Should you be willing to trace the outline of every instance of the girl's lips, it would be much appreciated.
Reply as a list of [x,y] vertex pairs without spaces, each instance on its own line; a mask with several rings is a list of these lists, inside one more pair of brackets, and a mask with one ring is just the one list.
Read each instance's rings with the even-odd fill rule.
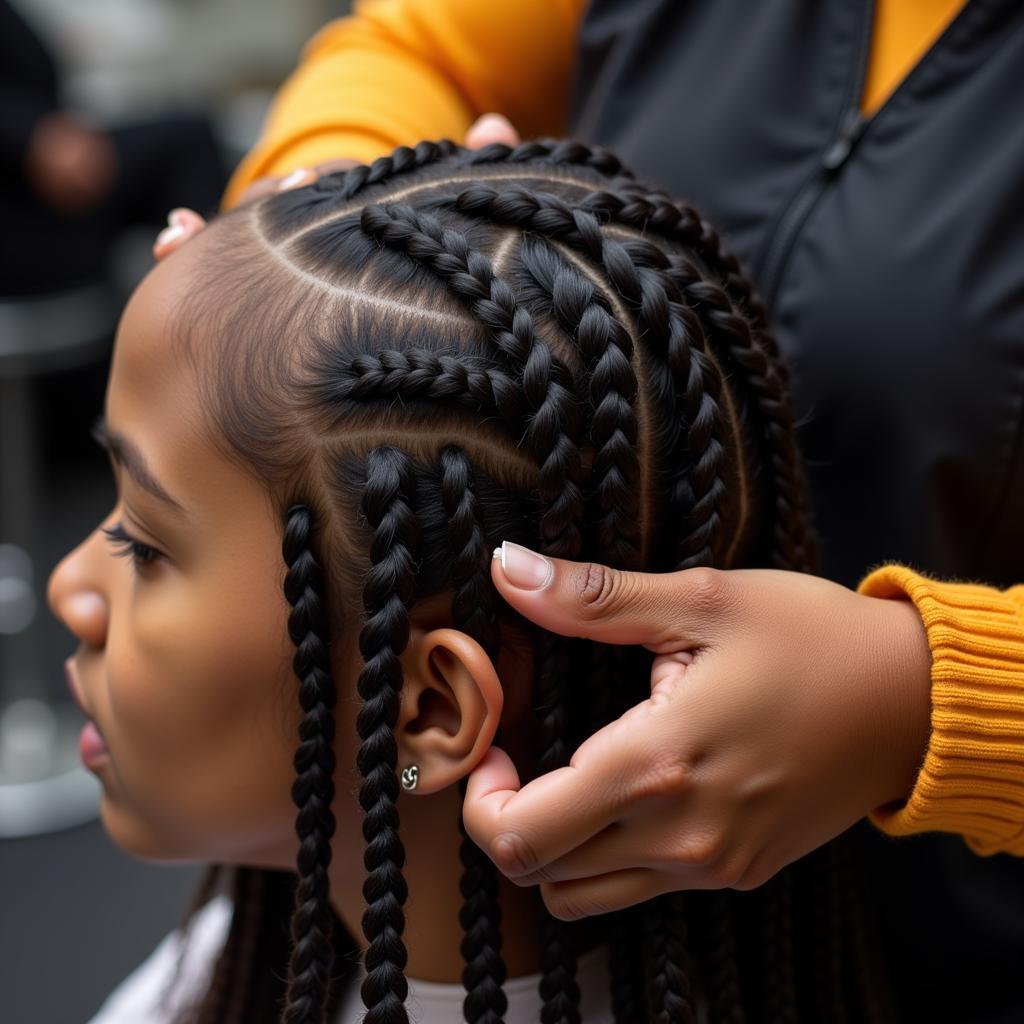
[[106,760],[108,753],[105,743],[95,726],[95,722],[89,721],[82,730],[79,741],[79,752],[84,765],[88,768],[93,768]]
[[81,696],[81,689],[72,659],[70,657],[65,663],[65,674],[68,687],[74,701],[88,720],[81,733],[79,740],[79,751],[82,762],[89,769],[97,767],[107,759],[109,753],[102,735],[90,714]]

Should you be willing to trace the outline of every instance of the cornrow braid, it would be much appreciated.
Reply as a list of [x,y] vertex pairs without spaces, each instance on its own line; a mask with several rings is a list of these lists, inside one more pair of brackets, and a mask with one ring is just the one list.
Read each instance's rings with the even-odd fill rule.
[[638,386],[632,364],[633,344],[628,332],[614,317],[608,301],[586,277],[564,260],[543,239],[526,237],[520,253],[521,264],[551,301],[555,318],[577,344],[589,372],[589,395],[592,408],[590,438],[594,451],[591,485],[597,507],[592,544],[610,566],[633,569],[641,565],[639,510],[640,463],[636,449],[638,430],[635,408]]
[[313,189],[322,191],[333,198],[339,195],[343,201],[349,201],[364,188],[418,171],[433,164],[456,155],[460,149],[451,140],[444,139],[436,141],[423,140],[413,147],[399,146],[389,154],[378,157],[369,165],[358,165],[346,171],[336,173],[343,175],[340,188],[326,176],[313,184]]
[[603,175],[629,180],[633,175],[613,153],[598,146],[590,146],[574,139],[539,139],[525,141],[511,147],[503,143],[492,143],[473,151],[464,151],[460,162],[466,166],[478,166],[497,162],[513,164],[523,163],[580,166],[592,169]]
[[[449,548],[451,553],[452,615],[454,626],[478,641],[491,658],[496,657],[499,644],[495,617],[493,585],[489,575],[490,553],[479,517],[470,460],[462,449],[448,444],[438,453],[442,500],[448,521]],[[508,1005],[502,986],[508,974],[501,952],[501,915],[498,899],[498,882],[495,864],[469,839],[460,813],[462,876],[459,889],[464,901],[458,918],[465,934],[460,949],[466,965],[462,977],[467,994],[464,1004],[464,1018],[470,1024],[501,1024]],[[461,790],[464,799],[467,788],[463,779]]]
[[419,532],[414,512],[415,486],[412,462],[406,454],[389,445],[370,449],[365,458],[365,482],[360,508],[371,531],[370,562],[363,589],[365,623],[358,640],[364,664],[356,687],[363,702],[357,717],[357,730],[361,742],[356,761],[363,778],[358,797],[365,816],[362,833],[367,844],[364,860],[367,873],[363,891],[367,907],[361,922],[368,946],[365,956],[366,973],[361,992],[366,1009],[365,1024],[408,1024],[405,1001],[409,990],[404,971],[408,957],[402,936],[405,922],[403,909],[408,893],[404,875],[405,851],[399,836],[397,746],[393,730],[398,716],[403,675],[399,658],[409,640],[409,607],[413,599]]
[[299,233],[333,209],[348,204],[362,191],[376,185],[414,174],[442,161],[451,160],[458,151],[458,147],[448,139],[437,141],[422,141],[414,147],[400,146],[389,154],[378,157],[369,165],[356,165],[350,169],[324,174],[308,186],[300,189],[287,190],[275,197],[276,213]]
[[433,216],[398,203],[383,207],[372,203],[361,212],[362,230],[433,269],[490,329],[493,341],[521,375],[521,383],[531,415],[525,440],[539,460],[543,542],[559,557],[573,557],[581,548],[579,526],[584,502],[579,485],[580,461],[576,437],[579,427],[579,416],[568,373],[536,335],[532,316],[517,302],[510,286],[495,274],[486,256],[470,248],[464,234],[442,227]]
[[292,610],[288,620],[289,635],[296,648],[292,666],[299,683],[299,701],[304,713],[299,728],[300,742],[293,759],[297,777],[291,790],[298,812],[295,829],[299,839],[298,872],[292,928],[293,949],[290,956],[284,1024],[323,1024],[335,948],[331,939],[333,916],[329,901],[330,840],[336,827],[333,812],[335,755],[333,749],[335,729],[333,711],[337,698],[330,672],[321,569],[312,551],[313,517],[308,506],[294,505],[286,512],[283,541],[283,556],[288,569],[284,583],[284,594]]
[[423,349],[387,350],[372,354],[359,354],[351,359],[332,349],[325,357],[312,390],[312,398],[319,405],[337,410],[339,401],[397,397],[411,399],[452,400],[480,411],[495,412],[517,430],[521,429],[526,414],[521,388],[515,378],[486,359],[461,353],[448,355]]
[[[797,571],[812,571],[817,561],[806,505],[806,483],[797,452],[787,373],[767,324],[765,310],[734,255],[724,246],[716,229],[688,205],[677,203],[658,191],[640,192],[635,183],[627,183],[619,193],[601,189],[584,198],[581,205],[619,224],[657,234],[693,249],[705,265],[717,271],[724,285],[724,293],[685,255],[662,253],[651,245],[646,247],[686,293],[693,307],[709,318],[727,342],[732,360],[747,372],[740,379],[752,391],[767,430],[778,498],[775,526],[781,556],[775,564]],[[635,251],[642,243],[624,243]],[[750,325],[759,329],[756,337]]]
[[636,310],[641,334],[650,328],[665,353],[683,399],[683,416],[686,426],[685,442],[674,449],[672,462],[682,467],[675,475],[673,507],[689,517],[690,529],[679,541],[678,567],[712,564],[714,550],[721,533],[721,519],[717,509],[725,490],[720,474],[724,455],[720,438],[723,431],[721,412],[718,406],[719,382],[703,353],[705,342],[699,320],[691,310],[677,304],[652,305],[660,297],[644,286],[628,251],[620,242],[606,236],[592,212],[548,193],[532,191],[516,184],[500,191],[482,182],[468,186],[445,201],[465,215],[484,216],[499,222],[515,224],[573,246],[602,267],[616,291]]

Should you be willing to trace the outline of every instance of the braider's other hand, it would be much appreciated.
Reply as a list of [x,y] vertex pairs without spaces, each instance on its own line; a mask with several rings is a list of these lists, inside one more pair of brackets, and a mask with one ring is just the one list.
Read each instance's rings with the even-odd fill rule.
[[[310,184],[323,175],[351,168],[358,162],[348,158],[336,158],[310,168],[300,168],[286,175],[262,177],[252,182],[240,195],[238,206],[273,193]],[[158,261],[164,259],[204,228],[206,220],[195,211],[185,208],[170,211],[167,227],[160,232],[153,246],[153,256]],[[472,150],[494,142],[502,142],[513,146],[520,141],[518,134],[509,121],[499,113],[485,113],[468,128],[465,145]]]
[[517,611],[549,631],[608,643],[642,645],[656,654],[651,675],[651,697],[582,743],[569,765],[521,786],[510,758],[494,747],[469,778],[464,810],[467,831],[510,879],[522,885],[541,884],[544,901],[556,917],[572,919],[628,907],[666,892],[690,889],[754,889],[793,861],[835,837],[879,805],[907,799],[926,750],[930,725],[930,658],[924,627],[913,604],[865,597],[824,579],[784,571],[695,569],[655,576],[545,558],[507,543],[491,568],[497,590]]

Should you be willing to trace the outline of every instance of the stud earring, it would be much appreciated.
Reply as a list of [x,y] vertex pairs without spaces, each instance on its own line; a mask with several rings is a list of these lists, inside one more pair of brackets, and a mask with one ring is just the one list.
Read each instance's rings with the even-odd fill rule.
[[403,769],[401,775],[401,784],[403,788],[408,791],[414,790],[418,784],[419,772],[419,765],[412,765]]

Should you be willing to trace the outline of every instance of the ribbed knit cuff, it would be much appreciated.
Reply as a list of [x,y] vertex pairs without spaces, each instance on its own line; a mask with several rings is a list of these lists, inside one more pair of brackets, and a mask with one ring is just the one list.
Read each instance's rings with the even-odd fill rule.
[[984,856],[1000,852],[1024,853],[1024,587],[1006,591],[973,584],[941,583],[897,565],[886,565],[867,576],[859,585],[858,593],[879,598],[910,598],[923,618],[933,659],[931,731],[926,757],[907,803],[878,808],[868,816],[879,829],[894,836],[931,831],[960,833],[973,851]]

